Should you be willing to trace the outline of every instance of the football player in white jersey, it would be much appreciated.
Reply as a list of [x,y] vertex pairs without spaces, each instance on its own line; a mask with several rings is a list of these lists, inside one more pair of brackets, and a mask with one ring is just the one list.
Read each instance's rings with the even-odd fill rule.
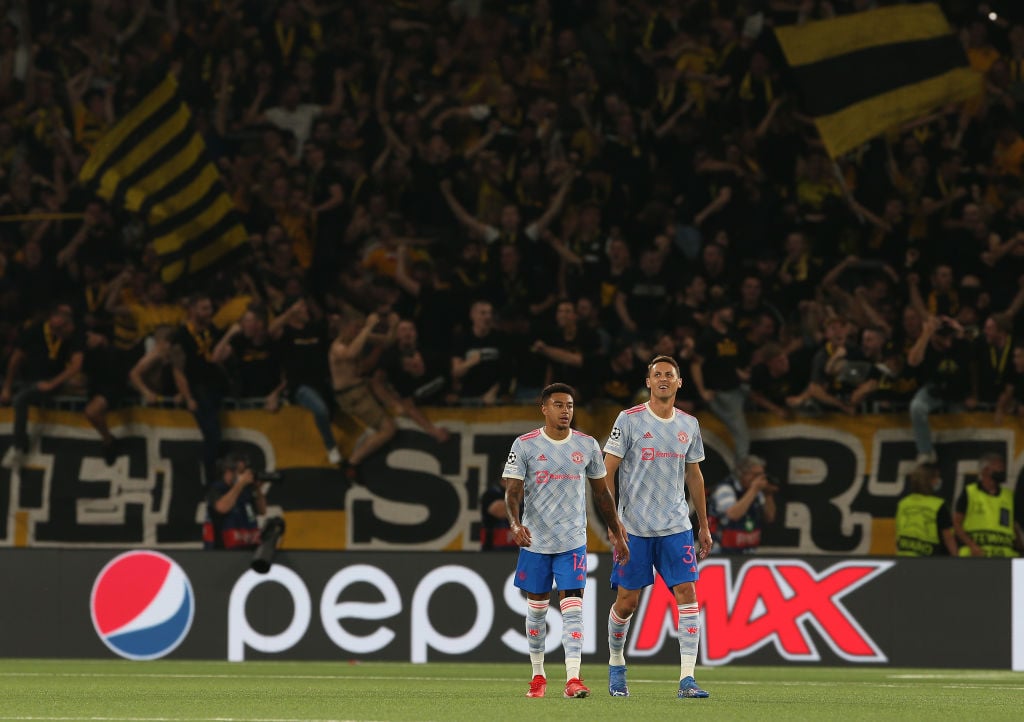
[[[656,570],[674,594],[678,611],[678,635],[681,662],[678,698],[702,698],[710,696],[694,679],[700,628],[699,613],[695,585],[698,575],[697,563],[708,555],[713,543],[708,524],[703,477],[698,463],[705,458],[698,420],[674,407],[676,395],[682,384],[678,363],[670,356],[656,356],[648,366],[646,384],[650,391],[650,401],[620,412],[605,446],[605,465],[610,481],[619,470],[619,514],[630,545],[630,558],[614,561],[611,582],[618,592],[609,614],[609,694],[619,697],[629,696],[623,651],[631,617],[637,608],[641,589],[654,583]],[[685,494],[687,488],[699,521],[696,545]]]
[[573,415],[575,391],[565,383],[548,385],[541,393],[541,409],[545,422],[544,426],[518,437],[513,444],[503,471],[506,488],[506,508],[512,537],[520,548],[514,584],[527,593],[526,631],[533,671],[528,697],[544,697],[546,689],[544,658],[547,613],[553,580],[558,589],[563,623],[562,637],[567,679],[563,695],[568,698],[585,698],[591,693],[580,678],[583,632],[582,600],[587,568],[586,529],[586,478],[592,487],[595,503],[607,526],[609,537],[618,558],[629,559],[629,552],[609,488],[599,445],[595,439],[570,427]]

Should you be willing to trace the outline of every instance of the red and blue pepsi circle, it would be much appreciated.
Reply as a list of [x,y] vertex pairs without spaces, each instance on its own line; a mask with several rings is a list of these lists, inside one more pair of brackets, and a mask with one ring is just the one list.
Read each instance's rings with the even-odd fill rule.
[[189,578],[176,562],[163,554],[151,551],[130,551],[117,556],[105,565],[95,580],[90,597],[90,609],[93,625],[99,637],[110,650],[122,657],[133,660],[150,660],[166,656],[181,644],[191,628],[195,609],[195,598]]

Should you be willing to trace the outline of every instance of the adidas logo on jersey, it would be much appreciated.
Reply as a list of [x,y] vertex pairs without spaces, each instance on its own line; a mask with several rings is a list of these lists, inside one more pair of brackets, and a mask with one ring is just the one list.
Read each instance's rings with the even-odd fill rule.
[[643,438],[647,439],[648,438],[653,438],[653,436],[649,431],[644,434]]
[[538,457],[538,461],[546,461],[548,460],[546,456],[543,454],[542,454]]

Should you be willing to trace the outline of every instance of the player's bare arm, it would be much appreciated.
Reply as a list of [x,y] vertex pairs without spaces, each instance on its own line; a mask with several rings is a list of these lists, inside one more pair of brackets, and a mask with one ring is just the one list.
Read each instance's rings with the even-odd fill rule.
[[614,497],[608,486],[607,477],[589,478],[594,498],[595,504],[608,529],[609,536],[618,562],[622,564],[628,563],[629,558],[629,551],[626,534],[620,523],[615,507]]
[[520,479],[515,479],[504,477],[506,484],[505,500],[506,512],[510,527],[510,532],[517,545],[524,547],[529,547],[532,541],[529,529],[520,523],[520,512],[524,496],[524,481]]
[[686,463],[685,480],[692,502],[691,506],[697,513],[699,529],[697,538],[700,558],[704,559],[709,554],[713,544],[713,539],[709,530],[705,492],[704,480],[699,463]]
[[604,457],[604,461],[607,473],[606,480],[606,486],[612,493],[614,499],[614,483],[615,475],[622,459],[614,454],[605,453]]

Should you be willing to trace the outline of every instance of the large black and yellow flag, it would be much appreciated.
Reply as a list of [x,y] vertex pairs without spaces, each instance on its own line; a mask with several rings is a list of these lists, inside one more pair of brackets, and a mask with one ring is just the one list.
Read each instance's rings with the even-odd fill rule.
[[148,236],[161,260],[161,276],[169,284],[205,269],[247,242],[247,233],[222,182],[217,168],[209,159],[204,141],[193,125],[191,111],[180,95],[175,79],[168,75],[98,141],[79,175],[81,181],[94,187],[97,194],[113,204],[140,214],[147,222]]
[[804,97],[803,109],[814,119],[829,154],[834,158],[895,126],[924,115],[942,105],[968,99],[982,91],[981,76],[967,67],[966,57],[961,45],[937,4],[893,6],[828,20],[777,28],[775,32]]

